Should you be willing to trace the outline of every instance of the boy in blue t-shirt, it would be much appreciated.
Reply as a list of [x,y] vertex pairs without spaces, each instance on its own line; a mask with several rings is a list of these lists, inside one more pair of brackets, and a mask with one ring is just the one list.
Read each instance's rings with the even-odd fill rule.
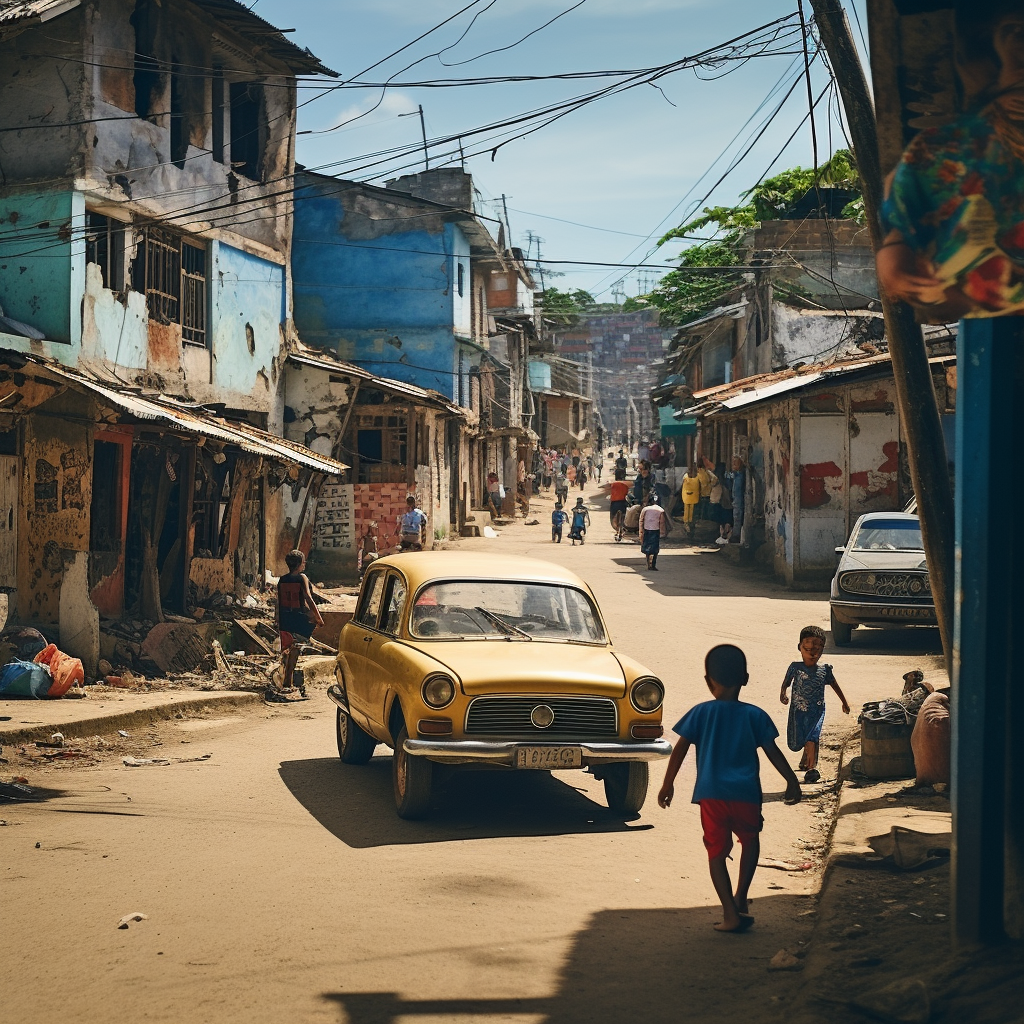
[[569,521],[569,516],[563,509],[562,503],[557,502],[551,516],[552,532],[552,543],[561,543],[563,526]]
[[[748,894],[760,854],[759,834],[763,828],[762,797],[759,775],[759,747],[786,781],[785,803],[796,804],[802,796],[798,779],[775,741],[779,733],[768,715],[759,707],[739,701],[739,694],[749,678],[744,652],[732,645],[720,645],[711,649],[705,659],[705,680],[715,700],[696,705],[673,727],[678,736],[657,801],[662,808],[670,807],[674,793],[674,780],[691,745],[697,747],[697,778],[692,801],[699,804],[712,881],[722,904],[723,920],[713,927],[720,932],[745,932],[755,921],[748,911]],[[731,849],[734,832],[743,847],[736,889],[734,894],[726,861]]]

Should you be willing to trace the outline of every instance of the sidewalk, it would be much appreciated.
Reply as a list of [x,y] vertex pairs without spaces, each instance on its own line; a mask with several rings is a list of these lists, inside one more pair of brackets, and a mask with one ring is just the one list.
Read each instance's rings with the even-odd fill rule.
[[[10,746],[48,739],[53,732],[60,732],[69,740],[122,729],[127,731],[170,717],[187,717],[198,712],[246,707],[263,701],[262,690],[233,691],[229,690],[205,691],[194,688],[145,691],[99,689],[88,687],[86,698],[49,700],[0,699],[0,746]],[[327,686],[333,679],[335,657],[309,657],[300,659],[299,667],[303,669],[307,686]]]
[[[817,907],[815,930],[805,950],[789,950],[800,958],[791,997],[779,1004],[788,1024],[843,1024],[879,1020],[899,1024],[1009,1020],[991,1015],[996,1006],[1012,1006],[999,991],[1008,984],[1022,988],[1019,953],[1011,948],[983,955],[984,963],[953,956],[950,941],[949,847],[951,838],[951,815],[948,794],[913,790],[913,779],[876,782],[851,776],[850,763],[859,752],[859,739],[847,744],[836,818]],[[908,830],[894,849],[892,829]],[[977,984],[979,969],[988,974],[988,983]]]

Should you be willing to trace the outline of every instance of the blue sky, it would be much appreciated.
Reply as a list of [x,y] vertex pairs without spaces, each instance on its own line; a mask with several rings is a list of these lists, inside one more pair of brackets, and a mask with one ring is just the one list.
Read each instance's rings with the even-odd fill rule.
[[[526,248],[528,230],[543,238],[543,255],[549,259],[636,262],[701,199],[727,167],[726,159],[698,186],[701,178],[784,74],[786,89],[802,63],[790,55],[753,59],[718,80],[701,80],[690,70],[661,79],[662,92],[646,84],[573,113],[539,132],[502,148],[492,162],[488,154],[466,161],[485,202],[507,195],[513,243]],[[397,78],[407,80],[647,67],[681,59],[795,10],[797,0],[589,0],[512,49],[473,60],[485,51],[509,45],[574,4],[574,0],[481,0],[472,9],[364,77],[379,83],[415,60],[448,46],[443,60],[467,62],[448,68],[433,56]],[[424,105],[428,137],[452,135],[599,87],[604,82],[548,81],[443,89],[401,87],[334,91],[300,108],[299,130],[320,133],[299,135],[298,160],[311,167],[342,161],[368,162],[362,155],[416,143],[421,134],[418,116],[400,117]],[[296,29],[289,37],[345,77],[352,77],[465,6],[470,0],[259,0],[255,12],[280,27]],[[712,194],[707,203],[732,203],[769,168],[811,164],[810,132],[806,125],[774,164],[773,160],[807,111],[806,87],[800,85],[752,151]],[[563,288],[583,287],[609,300],[612,286],[625,274],[624,292],[635,295],[642,281],[637,271],[561,266],[565,276],[548,282]],[[381,183],[392,174],[388,165],[352,172],[343,165],[328,172]],[[828,150],[829,123],[824,101],[817,109],[820,152]],[[655,251],[646,262],[662,265],[680,250],[677,242]],[[815,95],[825,87],[827,76],[819,63],[814,69]],[[760,121],[758,117],[729,152],[735,152]],[[833,117],[831,135],[836,147],[844,142]],[[863,0],[855,2],[866,28]],[[303,88],[300,103],[317,93]],[[591,227],[577,227],[551,218],[574,221]],[[414,154],[390,166],[418,160]]]

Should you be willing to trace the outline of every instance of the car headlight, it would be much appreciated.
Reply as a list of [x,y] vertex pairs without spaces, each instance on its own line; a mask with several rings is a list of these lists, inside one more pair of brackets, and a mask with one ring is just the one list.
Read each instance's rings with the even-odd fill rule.
[[455,695],[455,683],[446,675],[435,675],[427,678],[422,685],[421,691],[424,702],[432,708],[442,708],[451,703]]
[[643,677],[635,682],[630,691],[630,701],[637,710],[643,713],[653,712],[660,707],[664,699],[664,688],[660,681],[652,677]]

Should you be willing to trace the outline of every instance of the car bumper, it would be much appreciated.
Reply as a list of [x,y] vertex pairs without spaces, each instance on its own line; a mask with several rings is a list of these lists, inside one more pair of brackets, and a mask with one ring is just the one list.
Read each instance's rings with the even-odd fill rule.
[[405,740],[404,749],[410,756],[421,756],[437,762],[453,764],[489,764],[510,767],[516,766],[518,749],[542,747],[577,747],[581,750],[582,767],[620,762],[657,760],[670,756],[673,746],[666,740],[639,742],[570,742],[546,744],[522,741],[485,741],[414,739]]
[[832,599],[830,603],[831,610],[840,622],[851,625],[882,626],[900,624],[927,625],[937,625],[937,618],[934,605],[928,605],[904,603],[880,604]]

